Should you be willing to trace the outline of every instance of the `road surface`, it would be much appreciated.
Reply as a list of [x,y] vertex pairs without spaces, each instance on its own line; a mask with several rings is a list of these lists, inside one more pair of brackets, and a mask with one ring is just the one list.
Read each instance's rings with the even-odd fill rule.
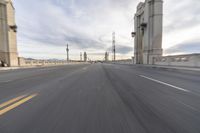
[[37,68],[0,72],[0,133],[200,133],[200,74],[195,72],[157,69],[153,69],[128,65],[99,64],[85,65],[74,65],[54,67],[44,68]]

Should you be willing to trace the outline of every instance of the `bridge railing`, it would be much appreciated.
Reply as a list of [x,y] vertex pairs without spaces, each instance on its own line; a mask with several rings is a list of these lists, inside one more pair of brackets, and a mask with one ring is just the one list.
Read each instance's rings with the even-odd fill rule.
[[186,55],[182,55],[170,56],[156,57],[152,60],[154,60],[154,65],[161,65],[176,66],[194,67],[200,67],[200,54],[190,54]]
[[[54,65],[58,65],[67,64],[70,63],[64,60],[43,60],[29,59],[24,58],[20,57],[18,58],[19,66],[43,66]],[[72,63],[76,63],[74,62],[69,62]]]
[[121,64],[133,64],[133,60],[131,59],[127,59],[125,60],[121,60],[111,61],[112,63]]

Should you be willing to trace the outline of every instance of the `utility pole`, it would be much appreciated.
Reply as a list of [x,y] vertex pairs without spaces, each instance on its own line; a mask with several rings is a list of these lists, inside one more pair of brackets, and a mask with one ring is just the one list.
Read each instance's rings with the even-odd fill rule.
[[69,60],[69,48],[67,43],[66,53],[67,51],[67,63]]
[[116,44],[115,39],[115,32],[113,32],[112,37],[112,45],[113,59],[114,63],[116,59],[116,51],[115,42]]

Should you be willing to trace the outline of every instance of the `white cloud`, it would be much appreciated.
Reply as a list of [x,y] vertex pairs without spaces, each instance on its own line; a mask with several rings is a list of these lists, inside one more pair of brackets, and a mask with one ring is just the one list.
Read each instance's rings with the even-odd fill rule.
[[163,48],[166,49],[167,49],[176,45],[184,44],[184,42],[187,42],[195,39],[200,37],[200,12],[199,14],[200,8],[200,1],[198,0],[181,0],[183,1],[175,0],[169,0],[164,2],[164,33]]
[[[15,2],[17,23],[19,28],[18,33],[19,51],[21,56],[40,58],[65,58],[65,45],[69,43],[72,56],[71,57],[78,60],[80,51],[87,51],[92,54],[99,53],[99,58],[101,58],[104,52],[111,47],[112,32],[115,31],[117,44],[120,46],[119,53],[124,53],[119,56],[131,57],[134,52],[130,52],[129,47],[133,47],[133,40],[130,35],[130,34],[133,29],[133,18],[136,10],[136,6],[140,0],[87,0],[41,0],[43,1],[35,0],[19,0]],[[200,34],[200,13],[198,12],[200,9],[200,5],[199,0],[182,0],[181,2],[177,0],[169,0],[164,2],[164,32],[163,47],[166,49],[178,44],[183,44],[184,41],[192,40],[194,38],[198,38]],[[41,46],[44,47],[44,53],[42,54]],[[56,49],[56,52],[52,51]]]

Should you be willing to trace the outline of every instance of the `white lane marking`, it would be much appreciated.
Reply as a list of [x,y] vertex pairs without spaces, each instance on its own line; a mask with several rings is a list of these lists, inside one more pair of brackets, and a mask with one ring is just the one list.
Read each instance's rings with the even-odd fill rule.
[[6,83],[14,81],[15,80],[9,80],[5,81],[0,81],[0,83]]
[[178,101],[178,102],[191,109],[198,112],[200,111],[194,107],[193,107],[190,105],[186,104],[181,101]]
[[158,83],[163,84],[170,87],[183,91],[187,92],[191,92],[188,90],[184,89],[180,87],[175,86],[161,81],[148,77],[143,75],[139,75],[139,76],[150,80]]

